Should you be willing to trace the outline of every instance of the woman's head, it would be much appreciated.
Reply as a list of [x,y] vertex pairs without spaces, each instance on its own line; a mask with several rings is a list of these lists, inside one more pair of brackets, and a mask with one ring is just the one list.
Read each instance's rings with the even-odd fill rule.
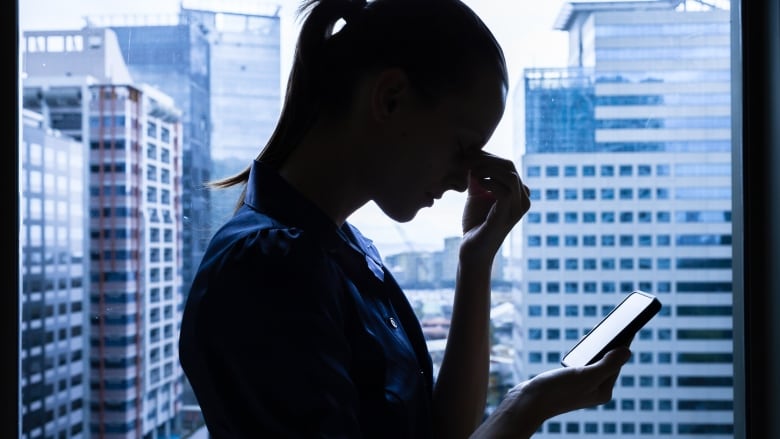
[[[507,73],[502,51],[492,34],[474,12],[459,0],[308,0],[298,10],[305,16],[297,46],[279,124],[258,159],[279,168],[313,124],[324,115],[331,117],[348,113],[358,82],[364,77],[388,69],[398,69],[404,72],[409,84],[422,100],[435,104],[447,95],[468,91],[479,81],[489,77],[507,87]],[[344,23],[340,29],[336,30],[337,23]]]
[[[280,169],[315,125],[326,119],[330,122],[347,119],[366,108],[354,108],[366,81],[387,79],[403,86],[405,96],[413,95],[415,103],[413,111],[406,111],[401,118],[409,123],[393,126],[402,129],[374,135],[369,147],[378,154],[389,154],[387,161],[376,167],[377,189],[371,195],[386,212],[397,219],[408,219],[419,208],[392,194],[393,188],[419,192],[422,186],[424,204],[449,189],[463,189],[463,172],[455,177],[452,163],[444,170],[439,163],[444,155],[461,148],[462,144],[483,146],[502,114],[508,81],[503,51],[492,34],[478,16],[459,0],[305,0],[299,10],[303,20],[280,118],[271,137],[257,158],[270,166]],[[445,179],[447,184],[412,177],[402,185],[397,180],[399,174],[411,176],[415,170]],[[226,187],[247,182],[249,169],[243,173],[216,183],[215,187]],[[468,126],[479,134],[461,134],[461,125]]]

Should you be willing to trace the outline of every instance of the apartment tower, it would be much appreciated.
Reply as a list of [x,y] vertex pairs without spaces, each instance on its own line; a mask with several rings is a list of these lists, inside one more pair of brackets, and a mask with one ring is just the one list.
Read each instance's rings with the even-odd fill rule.
[[[73,192],[72,209],[81,206],[81,216],[86,218],[88,234],[82,244],[88,248],[88,293],[88,353],[88,398],[90,438],[145,438],[170,437],[180,402],[182,373],[178,363],[177,343],[181,311],[182,207],[182,129],[181,112],[171,97],[147,85],[134,83],[122,61],[114,32],[104,29],[86,29],[75,31],[46,31],[26,32],[24,36],[24,104],[26,108],[41,113],[43,125],[58,129],[80,145],[83,162],[68,164],[74,170],[85,169],[81,183],[87,195],[86,206]],[[46,171],[46,165],[59,159],[59,155],[42,156],[44,181],[54,178]],[[60,211],[55,211],[46,221],[60,221]],[[68,160],[77,161],[80,155],[74,154]],[[78,312],[68,318],[79,319]]]
[[577,411],[546,421],[537,437],[627,437],[724,438],[733,436],[733,389],[731,248],[730,11],[702,1],[565,1],[554,27],[569,34],[569,68],[525,70],[522,95],[525,141],[517,150],[525,181],[532,190],[532,207],[521,226],[522,275],[516,286],[516,379],[522,380],[557,366],[567,350],[631,291],[639,289],[659,296],[663,310],[637,335],[632,344],[633,357],[620,374],[612,401],[597,408]]
[[88,338],[87,293],[89,285],[86,232],[87,228],[86,210],[87,196],[85,181],[86,152],[80,142],[47,127],[40,112],[24,110],[22,136],[20,147],[20,207],[21,219],[19,241],[21,253],[20,267],[21,337],[21,374],[20,378],[21,400],[20,438],[64,437],[75,438],[87,437],[88,399],[87,361],[89,349]]

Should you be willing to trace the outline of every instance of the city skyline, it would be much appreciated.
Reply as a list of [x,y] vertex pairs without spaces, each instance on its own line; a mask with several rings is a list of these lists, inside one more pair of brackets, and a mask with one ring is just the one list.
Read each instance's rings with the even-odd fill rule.
[[[513,128],[513,108],[511,104],[516,88],[522,86],[522,72],[524,68],[537,65],[564,66],[566,61],[566,34],[553,29],[554,19],[563,1],[532,2],[528,1],[514,2],[509,8],[503,0],[465,0],[466,4],[473,8],[483,19],[504,49],[510,80],[506,109],[500,124],[484,149],[493,153],[507,157],[512,157],[514,137],[524,135]],[[373,203],[369,203],[354,213],[350,221],[375,243],[380,253],[384,256],[409,250],[410,242],[417,251],[434,251],[446,237],[461,235],[461,216],[465,195],[450,190],[433,207],[421,209],[412,221],[402,224],[389,219]],[[27,0],[20,3],[20,30],[49,29],[53,27],[78,28],[85,24],[84,18],[117,15],[176,15],[179,10],[179,2],[175,0],[142,0],[130,2],[102,2],[98,0],[63,1],[51,0]],[[298,24],[293,12],[300,2],[295,0],[239,2],[237,4],[278,4],[281,23],[281,90],[286,80]]]
[[[85,323],[76,334],[83,338],[84,350],[71,345],[78,357],[59,356],[54,346],[62,346],[67,332],[54,330],[51,319],[36,320],[35,314],[26,313],[22,321],[22,337],[30,342],[21,351],[24,367],[21,379],[34,384],[42,378],[45,389],[89,413],[89,418],[68,416],[67,404],[55,412],[47,396],[32,388],[23,393],[27,400],[22,409],[22,438],[32,438],[53,433],[80,437],[81,427],[100,437],[126,437],[131,432],[169,436],[180,405],[181,379],[176,343],[182,298],[182,188],[181,113],[171,97],[147,85],[118,84],[126,75],[112,31],[105,29],[86,29],[62,33],[44,32],[27,36],[26,43],[37,50],[27,56],[44,58],[45,68],[29,68],[24,90],[25,108],[40,115],[45,136],[24,142],[39,159],[28,164],[29,178],[21,180],[23,232],[39,238],[19,240],[25,258],[22,267],[21,302],[24,309],[51,308],[62,296],[79,305],[57,320]],[[56,183],[50,156],[63,154],[55,140],[70,137],[82,150],[72,157],[73,185]],[[53,369],[68,364],[70,370],[86,360],[85,371],[77,376],[87,396],[54,381],[49,370],[39,378],[31,365],[38,361]],[[83,250],[71,243],[75,267],[57,270],[48,255],[65,250],[57,247],[80,237]],[[85,207],[73,214],[77,220],[62,218],[67,212],[46,199],[75,207],[85,194]],[[48,52],[53,46],[38,46],[43,41],[64,41],[66,47],[87,49],[67,52]],[[34,214],[42,198],[44,211]],[[73,228],[70,232],[59,224],[64,221]]]
[[[644,65],[643,55],[629,47],[642,41],[632,28],[609,20],[629,20],[627,15],[606,16],[609,26],[589,30],[616,33],[614,41],[602,34],[601,47],[574,40],[582,52],[570,59],[587,60],[566,68],[525,68],[523,85],[535,94],[532,102],[510,94],[508,108],[525,107],[523,136],[515,129],[513,157],[532,181],[532,199],[539,204],[522,225],[521,252],[528,257],[522,268],[521,294],[531,294],[515,304],[532,319],[564,294],[627,292],[628,284],[667,295],[672,304],[662,316],[695,308],[697,312],[730,306],[730,294],[708,295],[707,307],[697,301],[702,293],[729,293],[730,255],[723,253],[731,243],[728,197],[730,145],[727,90],[730,77],[724,71],[729,51],[724,52],[724,17],[717,17],[712,28],[700,21],[690,29],[705,29],[717,38],[701,37],[667,47],[668,39],[648,40],[661,47],[646,51],[662,59],[652,64],[658,71]],[[352,221],[370,237],[385,236],[367,230],[384,229],[396,236],[391,245],[376,241],[383,256],[441,248],[441,242],[460,234],[442,227],[442,221],[460,224],[459,211],[438,208],[423,211],[409,226],[383,222],[365,208]],[[640,335],[641,364],[703,363],[704,357],[690,341],[710,336],[709,345],[722,349],[709,359],[726,364],[723,346],[730,327],[722,327],[723,320],[707,319],[707,327],[683,327],[686,351],[662,350],[654,340],[678,340],[669,327],[652,327]],[[723,395],[725,364],[718,364],[713,376],[702,376],[701,365],[682,365],[689,377],[670,374],[657,377],[660,387],[673,387],[673,383],[690,382],[681,386],[706,387],[702,382],[718,382],[716,392]],[[614,296],[597,295],[585,302],[558,307],[559,315],[593,317],[606,310]],[[518,371],[522,374],[529,358],[549,369],[558,345],[527,353],[518,344]],[[692,412],[728,411],[722,395],[720,399],[684,399],[676,406]],[[653,411],[655,399],[617,400],[606,410],[636,410],[641,416]],[[617,274],[616,282],[583,282],[581,276],[569,280],[567,271],[579,271],[579,267],[606,276]],[[579,258],[557,247],[580,247],[606,247],[606,258]],[[615,424],[626,433],[672,432],[672,423],[635,423],[634,430]],[[437,218],[436,235],[427,242],[415,239],[423,233],[418,221],[428,213]],[[652,387],[654,375],[630,375],[621,380],[620,387]],[[561,327],[528,326],[527,339],[547,339],[550,329],[561,331],[551,340],[562,340]],[[594,433],[602,424],[555,423],[546,432],[557,434],[554,428],[584,429],[584,433]],[[661,253],[624,255],[619,247],[644,247]],[[557,117],[562,105],[585,127]],[[564,235],[565,224],[583,223],[577,235]],[[603,223],[617,230],[614,236],[585,223]],[[673,399],[658,399],[659,411],[672,411]],[[684,424],[676,432],[697,432],[704,424]],[[561,138],[533,132],[550,124]],[[639,223],[663,223],[662,227],[682,227],[659,232],[652,226]],[[675,63],[677,57],[694,59],[681,70]],[[724,424],[713,424],[714,434],[727,434]],[[676,253],[665,254],[669,247],[680,247],[684,257],[678,258]],[[585,81],[561,87],[561,78]],[[571,152],[587,152],[589,163],[584,162]],[[587,200],[606,200],[592,211]],[[568,129],[585,128],[567,140]],[[643,177],[653,177],[654,186],[643,185]],[[579,199],[576,210],[564,202]],[[573,333],[566,328],[566,341],[571,341]],[[658,277],[672,271],[674,279]],[[664,20],[670,17],[656,15],[652,20]],[[631,15],[641,27],[642,17]],[[545,108],[545,99],[556,104]],[[645,30],[655,30],[653,21]],[[368,217],[366,228],[359,222]],[[682,177],[680,185],[672,176]],[[653,75],[642,73],[647,68]]]

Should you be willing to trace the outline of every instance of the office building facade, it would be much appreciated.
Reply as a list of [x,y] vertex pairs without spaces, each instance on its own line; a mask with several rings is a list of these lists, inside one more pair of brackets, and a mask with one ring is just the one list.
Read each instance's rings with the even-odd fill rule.
[[173,97],[183,110],[184,130],[184,179],[185,255],[183,273],[185,296],[211,235],[232,213],[240,194],[240,188],[222,189],[218,195],[205,187],[208,182],[236,174],[248,166],[268,140],[278,118],[280,109],[280,30],[279,5],[264,1],[246,1],[234,4],[211,0],[189,0],[182,3],[178,15],[163,20],[158,16],[130,16],[94,17],[90,19],[91,27],[109,27],[117,33],[125,62],[136,80],[154,85]]
[[[257,156],[270,137],[279,116],[281,105],[281,28],[278,5],[264,0],[245,1],[231,4],[218,0],[190,0],[183,2],[180,15],[188,23],[206,29],[209,43],[211,142],[211,175],[216,179],[232,176],[246,169]],[[232,215],[242,188],[221,189],[211,200],[210,219],[211,229],[216,230]]]
[[20,152],[20,207],[21,219],[19,241],[21,253],[20,269],[21,335],[21,374],[20,378],[21,400],[20,438],[56,437],[87,438],[88,398],[88,342],[87,293],[89,282],[87,260],[86,221],[85,152],[80,142],[47,128],[40,113],[24,110],[22,114],[23,124]]
[[661,312],[636,336],[632,344],[633,357],[620,374],[611,402],[599,407],[565,414],[545,422],[538,437],[733,437],[733,387],[731,251],[730,11],[672,0],[646,1],[566,1],[555,25],[570,36],[570,67],[559,69],[527,69],[524,74],[525,143],[518,156],[526,183],[532,188],[532,208],[523,221],[520,250],[523,264],[515,298],[519,321],[515,335],[517,380],[522,380],[557,366],[568,349],[632,290],[639,289],[657,295],[663,304]]
[[190,24],[184,17],[174,17],[162,23],[154,17],[132,16],[124,17],[90,18],[90,29],[110,29],[117,35],[121,56],[136,83],[146,83],[171,96],[182,113],[182,145],[183,193],[182,204],[184,224],[183,232],[182,293],[186,296],[193,277],[213,231],[210,225],[211,194],[206,185],[211,179],[211,136],[210,47],[206,28]]
[[[171,97],[147,85],[134,85],[122,61],[114,33],[105,29],[86,29],[79,31],[45,31],[25,33],[23,100],[25,108],[41,113],[43,125],[57,127],[77,141],[82,151],[83,187],[87,195],[86,205],[81,204],[81,215],[86,218],[88,257],[88,352],[84,353],[90,368],[84,379],[89,383],[88,403],[90,437],[110,438],[167,437],[171,436],[180,402],[182,373],[178,363],[177,343],[182,303],[181,287],[182,241],[182,115]],[[74,74],[70,69],[75,66],[82,70]],[[43,162],[48,163],[53,157],[44,157]]]

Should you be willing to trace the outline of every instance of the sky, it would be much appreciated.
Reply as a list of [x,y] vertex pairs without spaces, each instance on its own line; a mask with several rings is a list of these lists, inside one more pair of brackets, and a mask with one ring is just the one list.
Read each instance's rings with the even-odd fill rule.
[[[488,152],[507,157],[516,157],[515,145],[523,145],[522,127],[514,127],[513,106],[523,103],[514,99],[522,99],[522,93],[517,93],[517,87],[522,88],[523,69],[529,67],[560,67],[565,65],[567,52],[567,35],[553,29],[553,24],[564,0],[464,0],[483,20],[492,31],[504,50],[510,78],[507,106],[504,116],[485,148]],[[387,255],[408,250],[441,250],[445,237],[460,236],[461,213],[465,196],[459,193],[449,192],[432,207],[422,209],[414,219],[407,223],[399,224],[389,219],[373,204],[367,204],[348,220],[360,229],[362,233],[373,240],[382,254]],[[21,30],[54,30],[77,29],[83,27],[87,16],[140,15],[173,15],[179,10],[180,0],[19,0],[19,24]],[[299,0],[283,0],[271,1],[259,0],[260,4],[272,3],[278,5],[282,28],[282,78],[286,78],[299,23],[294,19]],[[256,3],[249,0],[236,0],[231,3],[237,5]],[[232,0],[220,0],[226,4]]]

